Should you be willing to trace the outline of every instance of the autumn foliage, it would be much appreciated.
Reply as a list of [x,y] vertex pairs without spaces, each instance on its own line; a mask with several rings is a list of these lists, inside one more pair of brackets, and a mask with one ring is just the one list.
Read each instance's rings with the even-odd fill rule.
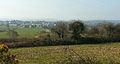
[[18,60],[16,59],[16,55],[13,55],[8,52],[9,49],[7,45],[4,44],[0,44],[0,64],[18,64]]

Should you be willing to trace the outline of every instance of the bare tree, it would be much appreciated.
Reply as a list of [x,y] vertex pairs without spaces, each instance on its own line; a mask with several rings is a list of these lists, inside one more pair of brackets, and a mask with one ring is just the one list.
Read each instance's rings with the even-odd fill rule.
[[14,39],[16,39],[19,35],[17,31],[15,31],[17,28],[18,27],[12,28],[11,29],[8,22],[6,26],[7,26],[7,33],[9,36],[9,38]]
[[103,23],[98,25],[99,33],[106,36],[107,37],[112,37],[112,35],[114,31],[114,24],[109,22],[105,22]]
[[88,30],[87,28],[87,33],[91,35],[98,35],[99,33],[99,29],[95,26],[91,26],[90,28],[90,25]]
[[8,34],[11,39],[15,39],[19,36],[18,32],[17,32],[14,30],[10,30],[9,29]]
[[120,34],[120,23],[116,25],[115,26],[115,32],[116,34]]
[[66,23],[62,21],[58,21],[56,24],[56,26],[54,26],[51,30],[51,31],[56,33],[59,37],[59,38],[63,39],[65,35],[66,32],[67,34],[68,30],[67,24],[64,24]]

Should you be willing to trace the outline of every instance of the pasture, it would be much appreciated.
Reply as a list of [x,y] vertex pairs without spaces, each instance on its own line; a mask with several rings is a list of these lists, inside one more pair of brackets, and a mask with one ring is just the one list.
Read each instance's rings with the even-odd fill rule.
[[37,47],[21,48],[12,49],[11,48],[10,53],[17,55],[17,57],[19,60],[20,64],[72,64],[70,63],[74,64],[78,64],[82,62],[84,64],[84,62],[88,63],[89,64],[97,64],[95,63],[100,64],[120,64],[120,43],[113,43],[111,44],[99,44],[93,45],[95,44],[85,45],[73,45],[67,46],[69,45],[65,46],[53,46]]
[[[35,36],[40,34],[42,30],[43,31],[45,30],[42,28],[18,28],[14,30],[20,35],[17,37],[22,38],[34,38]],[[10,38],[9,37],[9,36],[6,31],[2,32],[0,32],[0,39]],[[5,26],[0,26],[1,31],[2,30],[7,30],[7,27]],[[14,27],[9,27],[12,29]]]

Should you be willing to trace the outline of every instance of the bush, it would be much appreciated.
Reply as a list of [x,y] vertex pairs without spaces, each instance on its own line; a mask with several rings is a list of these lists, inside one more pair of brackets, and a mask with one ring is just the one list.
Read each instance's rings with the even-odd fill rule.
[[8,51],[9,50],[8,46],[4,44],[0,44],[0,64],[18,64],[18,60],[16,59],[16,55],[9,54]]

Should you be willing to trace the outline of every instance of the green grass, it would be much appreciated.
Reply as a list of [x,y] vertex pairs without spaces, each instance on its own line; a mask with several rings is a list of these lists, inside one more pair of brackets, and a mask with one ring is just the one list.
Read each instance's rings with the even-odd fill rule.
[[41,33],[39,32],[42,31],[42,27],[41,29],[39,28],[20,28],[16,30],[20,36],[18,37],[20,37],[33,38],[35,36]]
[[9,51],[13,54],[17,55],[17,57],[19,60],[20,64],[56,64],[60,62],[64,62],[60,64],[62,64],[67,61],[66,58],[67,60],[70,56],[70,55],[74,56],[76,55],[68,50],[68,51],[64,48],[69,48],[70,50],[74,50],[78,55],[82,57],[86,57],[86,60],[88,56],[91,60],[96,61],[97,61],[101,64],[117,63],[120,63],[120,43],[115,43],[113,44],[107,44],[91,45],[79,45],[63,46],[53,46],[39,47],[23,48],[12,49]]
[[[37,35],[40,35],[40,32],[44,30],[45,29],[39,28],[17,28],[19,29],[14,30],[18,32],[19,36],[20,39],[22,37],[27,38],[33,38]],[[0,32],[0,39],[5,38],[9,38],[9,34],[8,36],[7,32]],[[4,27],[0,27],[1,28],[7,29]]]
[[8,37],[7,32],[0,32],[0,39],[5,38],[9,38],[9,35]]

